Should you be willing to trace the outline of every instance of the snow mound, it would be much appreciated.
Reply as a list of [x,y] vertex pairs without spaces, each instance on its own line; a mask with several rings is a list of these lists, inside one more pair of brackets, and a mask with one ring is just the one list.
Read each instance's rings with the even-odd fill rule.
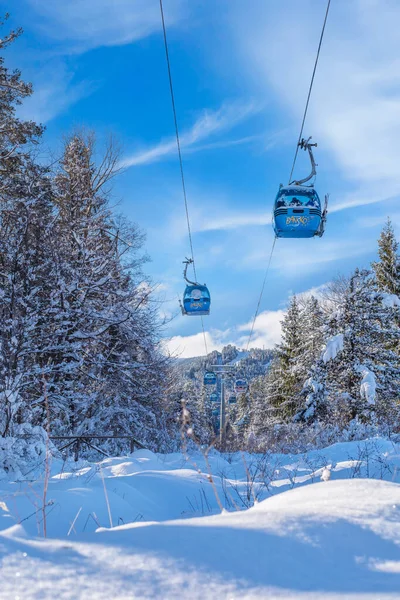
[[321,483],[292,490],[264,501],[248,511],[164,523],[128,524],[109,530],[102,529],[85,540],[31,540],[4,532],[0,536],[0,554],[2,561],[2,598],[46,599],[54,598],[55,589],[59,598],[102,600],[124,600],[128,598],[199,599],[249,599],[264,598],[314,600],[372,600],[398,599],[400,586],[400,484],[367,480],[342,480]]
[[160,454],[141,449],[129,456],[108,458],[98,463],[65,463],[53,461],[46,499],[47,540],[43,538],[43,481],[0,481],[0,555],[2,573],[1,598],[48,599],[56,598],[101,600],[134,598],[197,599],[279,598],[304,600],[349,598],[361,600],[399,598],[400,580],[400,474],[400,447],[389,439],[373,438],[368,440],[338,443],[323,449],[300,454],[221,454],[214,450],[205,458],[201,452]]
[[358,369],[362,376],[362,380],[360,386],[360,392],[361,398],[365,399],[370,405],[375,405],[376,393],[376,381],[374,373],[365,366],[361,364]]
[[339,352],[343,351],[343,345],[344,339],[343,334],[337,334],[329,339],[326,345],[325,350],[322,355],[323,362],[326,363],[330,360],[335,359]]
[[400,307],[400,298],[396,295],[395,294],[383,293],[382,296],[382,303],[385,307],[390,308]]

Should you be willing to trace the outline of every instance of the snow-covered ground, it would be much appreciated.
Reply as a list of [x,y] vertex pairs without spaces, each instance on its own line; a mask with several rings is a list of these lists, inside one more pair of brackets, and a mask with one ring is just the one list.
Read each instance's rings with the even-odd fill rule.
[[[388,440],[375,439],[364,442],[342,443],[304,455],[224,455],[212,452],[209,459],[214,484],[209,481],[208,465],[200,453],[192,453],[188,461],[181,454],[157,455],[143,449],[130,456],[77,465],[53,460],[45,503],[43,497],[44,480],[11,482],[0,481],[0,550],[1,568],[0,599],[59,598],[77,599],[186,598],[340,598],[379,599],[400,597],[400,448]],[[47,539],[43,539],[43,503],[46,507]],[[221,513],[220,504],[228,510]]]

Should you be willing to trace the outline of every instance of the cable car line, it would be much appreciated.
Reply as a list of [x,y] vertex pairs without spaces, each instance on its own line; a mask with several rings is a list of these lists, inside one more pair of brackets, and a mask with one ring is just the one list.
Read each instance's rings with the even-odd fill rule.
[[[194,256],[194,252],[191,229],[185,181],[182,157],[178,124],[173,85],[171,68],[169,54],[167,37],[162,0],[159,0],[162,24],[165,51],[171,100],[174,122],[176,139],[178,154],[182,187],[185,209],[186,218],[188,233],[191,255],[190,263],[187,264],[185,270],[185,276],[186,274],[188,264],[192,264],[196,283],[197,281],[197,276]],[[207,344],[203,320],[203,316],[201,314],[201,322],[204,342],[206,355],[208,354]]]
[[309,103],[310,99],[315,76],[316,70],[318,63],[321,48],[330,7],[331,0],[328,0],[327,5],[325,16],[322,29],[317,52],[309,88],[308,94],[302,121],[301,126],[300,132],[292,166],[288,183],[290,184],[293,174],[298,153],[302,138],[305,121],[307,115]]
[[[316,165],[311,148],[317,144],[310,144],[311,136],[306,141],[302,136],[317,67],[321,48],[330,7],[331,0],[328,0],[316,56],[300,130],[287,188],[280,187],[275,203],[274,218],[274,223],[275,235],[269,259],[251,328],[247,344],[246,351],[247,352],[253,335],[256,319],[258,315],[268,275],[277,238],[279,237],[299,237],[292,231],[288,231],[286,236],[282,235],[282,231],[277,226],[277,213],[282,212],[282,216],[287,214],[288,210],[276,208],[280,197],[291,193],[289,186],[294,185],[300,188],[305,183],[311,179],[316,175]],[[321,205],[318,195],[311,184],[310,192],[303,192],[298,188],[295,193],[299,196],[307,194],[308,200],[308,204],[313,206],[305,209],[294,209],[294,212],[302,213],[306,212],[313,215],[310,221],[314,220],[317,224],[311,226],[310,231],[304,233],[303,237],[308,237],[311,235],[316,235],[321,236],[324,231],[324,227],[326,219],[328,196],[325,196],[325,207],[321,213]],[[298,154],[299,148],[308,150],[312,169],[311,174],[307,177],[298,181],[292,181],[292,178]],[[297,198],[292,198],[297,201],[299,206],[303,203]],[[296,220],[303,217],[295,217]],[[285,204],[284,200],[280,201]]]
[[246,348],[246,352],[248,351],[251,340],[253,335],[255,323],[257,317],[259,313],[260,306],[264,291],[269,271],[276,242],[277,236],[275,235],[269,259],[262,286],[257,305],[253,320],[251,329]]
[[201,315],[201,321],[202,327],[203,337],[205,348],[205,355],[207,358],[208,352],[206,337],[203,320],[203,318]]
[[193,268],[196,280],[197,280],[196,270],[194,260],[194,254],[191,231],[189,214],[184,173],[180,142],[179,132],[176,109],[172,78],[166,30],[164,16],[162,0],[160,0],[160,8],[162,21],[164,42],[165,49],[169,83],[171,100],[174,120],[175,131],[178,154],[179,160],[181,180],[185,207],[186,218],[191,252],[191,256],[193,263]]

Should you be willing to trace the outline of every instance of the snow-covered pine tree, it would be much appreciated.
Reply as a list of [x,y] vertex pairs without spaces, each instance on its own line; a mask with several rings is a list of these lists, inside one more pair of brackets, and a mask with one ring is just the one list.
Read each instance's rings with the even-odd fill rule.
[[224,346],[221,352],[223,365],[224,364],[228,363],[236,359],[239,353],[238,349],[234,346],[233,345]]
[[398,254],[398,244],[390,218],[388,218],[386,223],[381,232],[378,242],[378,249],[379,261],[373,262],[372,267],[374,271],[378,288],[384,292],[400,296],[400,258]]
[[247,438],[249,432],[250,420],[250,394],[248,390],[246,393],[242,393],[237,396],[237,402],[235,407],[236,419],[234,424],[236,432],[237,440],[238,445],[240,449],[244,449],[246,444]]
[[296,412],[298,403],[298,395],[301,390],[304,368],[300,360],[302,348],[301,310],[296,296],[292,296],[287,311],[282,321],[282,340],[276,349],[277,358],[276,363],[271,365],[270,378],[270,385],[273,391],[273,399],[271,396],[271,404],[276,407],[278,419],[284,420],[289,419]]
[[[387,221],[381,232],[378,242],[378,252],[379,260],[371,264],[375,275],[377,288],[385,295],[383,301],[396,326],[400,328],[400,257],[398,251],[398,244],[390,218],[388,217]],[[393,402],[389,401],[386,407],[386,420],[390,420],[395,427],[398,422],[400,406],[398,401]],[[387,340],[385,344],[386,348],[394,350],[400,356],[400,344],[398,338],[394,337],[390,340]]]
[[261,442],[275,422],[276,422],[275,411],[270,402],[271,398],[269,385],[270,371],[265,375],[257,378],[251,382],[250,391],[251,406],[250,417],[250,429],[254,434],[258,442]]
[[195,439],[197,443],[204,444],[209,444],[213,436],[212,418],[211,411],[211,404],[206,391],[202,385],[196,385],[192,382],[185,382],[183,389],[183,396],[186,401],[186,405],[189,411],[191,420],[191,425],[194,435],[193,439]]
[[[22,121],[16,117],[16,108],[27,98],[32,94],[32,85],[21,80],[21,74],[19,70],[10,71],[5,65],[4,52],[22,33],[22,28],[10,32],[0,39],[0,119],[1,123],[0,138],[0,172],[1,176],[0,183],[0,191],[10,190],[10,177],[21,168],[21,162],[29,156],[33,144],[37,143],[43,131],[42,127],[31,121]],[[4,27],[8,17],[0,20],[0,27]]]
[[52,424],[73,433],[88,432],[136,435],[144,443],[154,447],[160,432],[159,418],[164,414],[162,389],[167,360],[160,352],[155,312],[150,301],[151,289],[142,272],[143,258],[138,254],[144,238],[136,228],[125,225],[122,236],[118,226],[109,209],[107,184],[114,173],[116,158],[111,147],[98,168],[93,160],[93,139],[77,134],[68,140],[54,184],[54,200],[58,210],[56,247],[54,251],[57,275],[57,281],[52,294],[52,302],[57,318],[53,325],[57,351],[50,354],[54,376],[49,389],[53,407],[63,405],[62,415],[65,421]]
[[[34,421],[34,411],[43,394],[42,350],[45,344],[44,325],[46,318],[46,299],[49,293],[51,268],[49,262],[47,240],[52,237],[51,198],[49,181],[45,170],[35,164],[32,158],[32,149],[42,133],[42,128],[34,123],[22,121],[16,117],[16,107],[32,93],[31,86],[23,82],[19,71],[10,72],[5,66],[4,57],[0,57],[0,282],[0,313],[2,326],[0,332],[0,435],[7,436],[25,432]],[[0,53],[20,35],[21,29],[10,33],[0,40]]]
[[316,360],[320,355],[325,339],[325,316],[320,306],[318,299],[312,295],[306,298],[300,312],[300,339],[299,366],[307,373]]
[[350,281],[348,293],[341,308],[335,318],[336,335],[330,338],[321,359],[325,363],[326,375],[324,383],[327,400],[328,419],[331,423],[344,427],[354,418],[366,422],[374,421],[377,417],[384,418],[399,396],[399,357],[391,348],[399,341],[399,329],[393,322],[393,315],[383,301],[384,295],[376,289],[375,281],[370,272],[356,270]]
[[305,299],[302,308],[300,316],[301,326],[301,351],[299,355],[299,371],[302,370],[303,379],[307,377],[299,396],[297,411],[294,417],[294,421],[314,419],[317,411],[320,415],[324,402],[325,394],[324,381],[325,373],[324,364],[320,357],[328,329],[325,323],[326,317],[317,298],[310,296]]
[[[16,117],[16,108],[32,91],[30,85],[23,83],[19,71],[9,72],[0,56],[0,312],[2,323],[0,334],[0,436],[10,436],[32,431],[32,425],[49,426],[52,433],[77,433],[81,431],[134,434],[151,447],[162,447],[167,441],[165,384],[169,360],[161,353],[157,311],[152,302],[151,287],[142,272],[143,258],[140,253],[143,237],[136,227],[118,224],[108,208],[108,197],[105,187],[114,173],[116,156],[110,147],[99,169],[94,163],[91,140],[77,134],[67,143],[60,170],[52,186],[49,172],[34,163],[32,149],[43,131],[36,123],[22,121]],[[19,30],[0,39],[0,53],[19,36]]]

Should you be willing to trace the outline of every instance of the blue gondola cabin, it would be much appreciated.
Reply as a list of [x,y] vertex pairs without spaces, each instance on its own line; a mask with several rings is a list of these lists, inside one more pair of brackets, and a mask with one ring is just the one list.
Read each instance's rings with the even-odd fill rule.
[[215,385],[217,381],[216,373],[208,371],[204,374],[204,385]]
[[313,186],[290,185],[286,187],[281,186],[275,199],[274,212],[274,229],[277,237],[286,238],[310,238],[316,236],[321,236],[323,232],[323,223],[320,198]]
[[189,316],[202,316],[209,315],[210,311],[210,294],[207,286],[199,284],[192,284],[186,286],[184,293],[183,299],[182,314]]
[[235,391],[238,394],[246,393],[248,388],[247,381],[242,379],[239,379],[235,381],[235,387],[234,385]]

